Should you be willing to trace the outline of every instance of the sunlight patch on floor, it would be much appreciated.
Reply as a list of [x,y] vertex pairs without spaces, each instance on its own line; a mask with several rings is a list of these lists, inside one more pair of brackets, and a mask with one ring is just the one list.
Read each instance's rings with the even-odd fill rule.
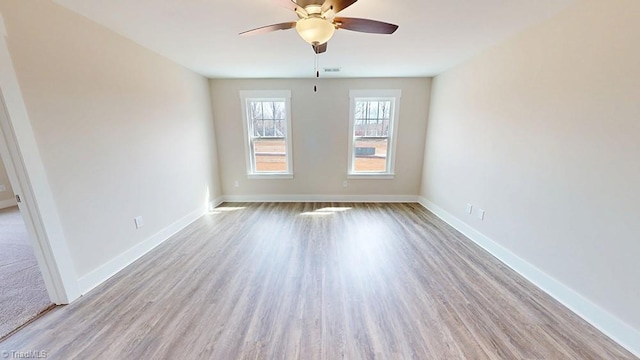
[[331,215],[337,212],[341,212],[346,211],[351,209],[351,207],[327,207],[319,209],[309,212],[304,212],[299,215],[306,216],[324,216]]
[[208,211],[208,214],[221,214],[223,213],[236,211],[245,209],[245,207],[218,207]]

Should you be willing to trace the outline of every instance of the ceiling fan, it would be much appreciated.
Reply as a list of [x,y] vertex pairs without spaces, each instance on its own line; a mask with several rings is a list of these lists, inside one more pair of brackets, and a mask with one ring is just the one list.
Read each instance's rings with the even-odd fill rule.
[[327,49],[327,43],[337,29],[341,29],[376,34],[393,34],[399,26],[392,24],[368,19],[339,17],[335,15],[353,4],[358,0],[296,0],[272,0],[275,2],[294,11],[299,19],[293,22],[288,22],[270,25],[243,32],[239,35],[247,35],[260,34],[280,30],[295,28],[302,39],[311,44],[316,54],[324,53]]

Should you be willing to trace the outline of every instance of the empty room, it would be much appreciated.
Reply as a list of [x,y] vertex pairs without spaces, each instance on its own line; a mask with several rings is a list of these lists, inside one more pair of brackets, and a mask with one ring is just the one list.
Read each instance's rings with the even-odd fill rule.
[[[30,312],[3,306],[0,358],[98,359],[636,359],[640,358],[640,81],[640,3],[636,0],[438,0],[393,2],[377,0],[138,0],[0,0],[0,156],[8,177],[3,199],[11,200],[10,222],[20,224],[41,291],[40,307]],[[9,297],[17,278],[8,274],[0,285],[0,302]]]

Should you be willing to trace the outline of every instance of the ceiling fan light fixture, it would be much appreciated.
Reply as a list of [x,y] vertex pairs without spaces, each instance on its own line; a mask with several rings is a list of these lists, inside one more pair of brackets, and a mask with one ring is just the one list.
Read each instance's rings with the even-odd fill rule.
[[332,37],[335,31],[335,26],[329,21],[320,17],[309,17],[297,21],[296,25],[296,29],[301,38],[310,44],[324,44]]

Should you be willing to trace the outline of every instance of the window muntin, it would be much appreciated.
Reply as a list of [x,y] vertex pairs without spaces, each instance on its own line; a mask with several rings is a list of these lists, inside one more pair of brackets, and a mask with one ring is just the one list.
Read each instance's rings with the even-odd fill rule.
[[393,138],[397,124],[397,106],[400,95],[399,91],[381,90],[351,91],[351,117],[349,153],[350,157],[349,168],[349,175],[393,175],[394,163],[394,152],[395,142]]
[[248,176],[265,176],[292,175],[291,152],[290,119],[290,92],[240,92],[245,107],[244,112],[244,119],[247,166]]

